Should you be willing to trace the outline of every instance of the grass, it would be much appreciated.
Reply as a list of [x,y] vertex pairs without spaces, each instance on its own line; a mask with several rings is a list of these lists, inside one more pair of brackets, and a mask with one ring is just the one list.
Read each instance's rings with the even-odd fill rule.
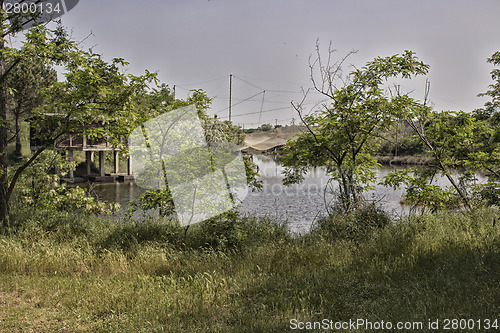
[[[152,219],[140,222],[125,220],[120,222],[69,214],[42,212],[17,213],[11,217],[10,224],[0,236],[0,332],[40,332],[290,332],[290,320],[317,321],[327,318],[336,321],[363,318],[373,321],[427,321],[431,319],[500,319],[500,223],[493,225],[494,218],[499,219],[498,208],[467,213],[452,213],[414,218],[409,221],[379,226],[362,238],[342,237],[338,224],[331,230],[324,225],[305,237],[290,237],[282,226],[269,221],[230,215],[203,224],[192,226],[184,238],[184,230],[167,221]],[[355,230],[351,220],[347,230]]]

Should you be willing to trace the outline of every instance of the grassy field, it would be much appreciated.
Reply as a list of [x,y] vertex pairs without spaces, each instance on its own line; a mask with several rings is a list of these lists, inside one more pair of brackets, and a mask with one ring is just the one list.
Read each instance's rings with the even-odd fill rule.
[[[118,223],[100,218],[44,212],[13,213],[9,226],[0,234],[0,332],[13,332],[290,332],[295,324],[322,320],[343,321],[363,319],[375,322],[422,322],[426,328],[429,320],[441,319],[439,331],[443,331],[443,319],[475,319],[476,332],[478,320],[500,320],[500,216],[498,208],[467,213],[453,213],[415,218],[411,220],[367,229],[359,226],[360,221],[352,220],[344,227],[340,218],[324,222],[321,228],[304,237],[291,237],[284,226],[265,220],[227,216],[220,220],[193,226],[187,232],[169,222],[152,219],[140,222],[124,220]],[[346,329],[341,332],[370,331],[362,327],[358,330]],[[353,235],[359,229],[364,237]],[[321,332],[303,329],[294,331]]]

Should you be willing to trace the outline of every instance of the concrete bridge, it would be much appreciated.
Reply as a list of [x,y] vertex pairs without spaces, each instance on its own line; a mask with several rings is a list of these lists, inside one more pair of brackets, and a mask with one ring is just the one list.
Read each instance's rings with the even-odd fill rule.
[[296,139],[299,134],[303,133],[304,128],[296,126],[291,126],[287,127],[282,127],[268,131],[259,131],[248,134],[246,134],[245,141],[244,145],[240,147],[241,150],[250,149],[261,151],[266,151],[278,147],[284,146],[288,140],[292,140]]

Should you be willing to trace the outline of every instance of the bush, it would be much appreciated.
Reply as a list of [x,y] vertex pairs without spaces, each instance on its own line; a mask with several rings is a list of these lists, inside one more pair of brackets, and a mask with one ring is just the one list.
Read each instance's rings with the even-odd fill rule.
[[[225,213],[201,223],[198,238],[202,243],[201,245],[216,249],[233,249],[240,250],[244,247],[253,244],[260,244],[263,242],[279,239],[287,239],[289,235],[287,227],[268,218],[260,218],[248,216],[242,217],[237,211],[229,211]],[[196,237],[197,230],[192,235]]]
[[270,124],[264,124],[260,126],[260,129],[263,131],[269,131],[274,127]]
[[11,212],[8,226],[0,231],[0,235],[8,235],[28,240],[28,242],[46,239],[59,243],[83,244],[92,248],[98,253],[117,251],[125,255],[133,257],[144,248],[150,246],[166,249],[204,251],[208,249],[220,251],[240,251],[251,246],[291,238],[286,225],[280,224],[271,219],[252,216],[241,216],[238,212],[230,211],[198,224],[192,225],[188,228],[180,226],[176,219],[148,216],[137,220],[127,217],[120,218],[98,217],[92,217],[87,214],[30,209],[20,210],[16,209]]
[[137,221],[130,220],[118,222],[108,233],[98,245],[100,249],[119,249],[130,254],[135,254],[141,245],[156,243],[164,245],[170,245],[177,248],[182,246],[183,234],[183,229],[175,221],[162,218],[147,217],[145,219]]
[[311,233],[319,235],[329,240],[345,240],[349,241],[362,242],[368,239],[374,231],[384,228],[391,223],[391,219],[387,213],[381,208],[373,204],[368,204],[348,213],[343,214],[339,213],[319,219],[316,225],[312,228]]

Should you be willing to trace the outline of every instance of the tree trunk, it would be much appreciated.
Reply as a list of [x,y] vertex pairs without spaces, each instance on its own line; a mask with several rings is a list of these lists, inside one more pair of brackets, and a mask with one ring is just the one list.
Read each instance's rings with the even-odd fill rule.
[[15,115],[15,126],[16,140],[15,151],[15,155],[18,160],[20,160],[22,156],[22,151],[21,134],[20,115],[20,113],[19,115],[20,110],[18,110]]
[[[7,165],[7,123],[6,100],[6,88],[3,83],[0,87],[0,228],[4,225],[9,212],[8,184]],[[3,53],[4,51],[4,42],[2,38],[0,41],[0,79],[5,75],[5,58]],[[3,30],[0,30],[0,32],[3,36]],[[0,4],[3,5],[3,1],[0,1]]]

